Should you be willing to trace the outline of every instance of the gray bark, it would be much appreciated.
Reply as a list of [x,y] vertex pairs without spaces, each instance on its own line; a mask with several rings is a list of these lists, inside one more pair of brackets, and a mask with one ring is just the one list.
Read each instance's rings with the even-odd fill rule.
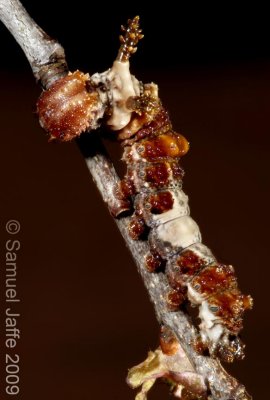
[[56,41],[50,38],[34,21],[29,15],[22,5],[19,0],[0,0],[0,17],[2,21],[18,43],[24,52],[30,64],[36,79],[45,87],[50,85],[62,76],[68,71],[63,47]]

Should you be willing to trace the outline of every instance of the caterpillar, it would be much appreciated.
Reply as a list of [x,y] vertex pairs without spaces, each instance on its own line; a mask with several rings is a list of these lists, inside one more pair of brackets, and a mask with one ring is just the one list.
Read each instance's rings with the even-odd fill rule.
[[161,103],[156,83],[143,84],[130,74],[129,65],[129,58],[136,50],[137,43],[143,36],[139,27],[139,17],[133,19],[129,20],[127,28],[122,27],[121,44],[118,55],[111,69],[101,74],[90,75],[76,71],[61,79],[41,95],[37,107],[41,124],[49,133],[51,140],[68,141],[86,131],[91,131],[101,124],[112,130],[123,148],[123,160],[126,164],[126,174],[115,191],[119,206],[111,209],[111,213],[118,218],[129,210],[132,214],[129,230],[130,236],[135,240],[149,240],[150,252],[146,259],[146,268],[153,273],[162,268],[167,277],[171,289],[167,296],[168,308],[173,312],[186,303],[198,308],[200,321],[199,330],[201,335],[196,348],[207,349],[211,356],[217,357],[226,362],[244,358],[244,346],[239,336],[243,323],[244,311],[252,308],[252,296],[242,294],[238,286],[234,268],[230,265],[225,265],[217,261],[210,249],[203,243],[198,225],[191,217],[187,196],[182,189],[184,171],[179,161],[189,151],[189,144],[185,137],[173,130],[168,113]]

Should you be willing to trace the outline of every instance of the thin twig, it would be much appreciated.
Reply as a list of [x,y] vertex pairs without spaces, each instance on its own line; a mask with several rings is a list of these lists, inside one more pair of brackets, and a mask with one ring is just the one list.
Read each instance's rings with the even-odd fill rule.
[[67,73],[68,69],[66,63],[64,49],[56,40],[50,38],[34,21],[29,15],[22,5],[19,0],[0,0],[0,16],[2,21],[18,43],[24,52],[31,66],[34,75],[37,80],[40,81],[43,87],[49,86],[56,80]]
[[[196,340],[195,330],[186,314],[180,311],[174,312],[168,311],[165,300],[165,296],[168,289],[168,284],[164,274],[150,273],[145,269],[144,262],[145,256],[149,250],[147,242],[132,240],[128,233],[129,216],[115,221],[135,261],[154,306],[159,323],[164,324],[171,328],[177,337],[196,371],[203,376],[209,387],[211,394],[209,398],[215,400],[247,400],[251,398],[242,385],[225,371],[218,360],[199,355],[190,344]],[[39,28],[27,13],[18,0],[0,0],[0,18],[20,45],[24,52],[33,70],[35,78],[41,82],[46,89],[57,79],[67,73],[67,66],[63,48],[55,41],[49,38],[45,32]],[[90,135],[79,138],[78,143],[92,177],[105,203],[111,207],[114,200],[113,189],[119,178],[100,141],[96,135]]]

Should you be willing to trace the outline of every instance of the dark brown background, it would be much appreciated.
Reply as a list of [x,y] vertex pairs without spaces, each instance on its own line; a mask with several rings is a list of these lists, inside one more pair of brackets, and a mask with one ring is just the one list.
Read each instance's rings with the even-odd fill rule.
[[[245,383],[255,399],[267,398],[269,382],[269,310],[268,222],[269,218],[269,129],[270,69],[269,30],[261,7],[235,10],[235,6],[221,2],[214,8],[206,4],[200,10],[193,4],[181,5],[178,12],[170,2],[148,10],[142,5],[115,5],[110,9],[102,3],[91,6],[78,0],[75,6],[67,6],[65,1],[34,1],[24,1],[31,14],[46,30],[63,44],[72,70],[76,68],[92,72],[101,71],[109,67],[117,51],[119,26],[129,17],[139,13],[146,36],[133,62],[133,71],[140,80],[158,82],[163,103],[169,108],[175,128],[185,134],[191,143],[191,150],[182,162],[186,171],[184,190],[189,194],[192,214],[201,227],[204,240],[224,262],[232,263],[236,268],[241,288],[246,293],[251,293],[255,300],[254,310],[246,315],[243,338],[247,345],[245,361],[231,366],[230,370]],[[1,262],[3,266],[6,239],[5,224],[8,219],[17,219],[21,224],[20,240],[22,247],[18,255],[18,293],[21,300],[19,325],[22,335],[18,348],[21,359],[21,393],[18,398],[25,400],[40,400],[133,399],[135,394],[125,384],[126,370],[144,359],[148,350],[156,348],[158,327],[145,290],[115,225],[98,196],[76,144],[48,145],[46,136],[38,125],[34,110],[39,92],[23,54],[4,27],[0,26],[1,48],[0,93],[1,127],[0,173],[1,185]],[[161,385],[154,389],[149,399],[169,399],[166,388]],[[1,267],[1,313],[4,309],[4,271]],[[4,317],[1,321],[1,348],[3,344]],[[3,373],[4,355],[1,349],[1,367]],[[2,386],[0,398],[6,398]]]

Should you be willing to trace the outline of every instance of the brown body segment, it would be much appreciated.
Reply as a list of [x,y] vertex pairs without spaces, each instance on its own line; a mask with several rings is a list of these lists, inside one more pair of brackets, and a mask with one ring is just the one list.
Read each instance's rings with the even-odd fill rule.
[[152,186],[150,187],[158,188],[163,187],[166,185],[168,186],[169,182],[170,172],[170,167],[169,163],[163,162],[159,162],[161,163],[157,163],[149,165],[145,167],[144,176],[145,182],[146,182]]
[[192,276],[201,269],[201,267],[205,264],[204,260],[200,258],[197,254],[190,250],[184,250],[177,259],[176,262],[178,266],[180,271],[182,275]]
[[150,207],[150,212],[153,214],[161,214],[172,209],[174,201],[171,192],[165,191],[163,192],[159,192],[152,194],[148,197],[148,201],[151,208]]
[[216,307],[215,315],[221,319],[223,323],[229,330],[233,334],[237,335],[242,328],[243,318],[243,314],[245,310],[252,307],[252,301],[250,297],[242,294],[238,288],[233,289],[219,292],[212,296],[208,300],[209,305],[212,309]]
[[189,145],[186,139],[181,135],[170,132],[148,140],[148,139],[143,140],[140,144],[137,145],[137,151],[140,155],[143,158],[150,162],[158,161],[158,160],[162,159],[179,158],[185,155],[189,149]]
[[129,187],[129,191],[125,190],[127,196],[131,195],[135,195],[144,192],[150,192],[152,193],[161,190],[180,188],[182,187],[182,180],[184,173],[183,169],[179,165],[178,161],[161,161],[150,163],[141,160],[135,163],[130,163],[122,185],[126,186],[128,182]]
[[237,282],[233,267],[229,265],[218,264],[216,265],[210,265],[205,268],[197,275],[191,280],[191,286],[195,289],[202,295],[206,298],[216,293],[234,288],[237,286]]
[[166,270],[167,277],[171,287],[175,289],[181,288],[181,291],[183,286],[202,269],[205,265],[205,261],[192,251],[190,250],[185,250],[179,255],[178,255],[168,262]]
[[183,169],[180,166],[178,162],[172,161],[164,161],[148,164],[144,168],[144,182],[150,186],[148,187],[159,189],[164,187],[168,188],[170,187],[174,187],[181,184],[184,173]]

